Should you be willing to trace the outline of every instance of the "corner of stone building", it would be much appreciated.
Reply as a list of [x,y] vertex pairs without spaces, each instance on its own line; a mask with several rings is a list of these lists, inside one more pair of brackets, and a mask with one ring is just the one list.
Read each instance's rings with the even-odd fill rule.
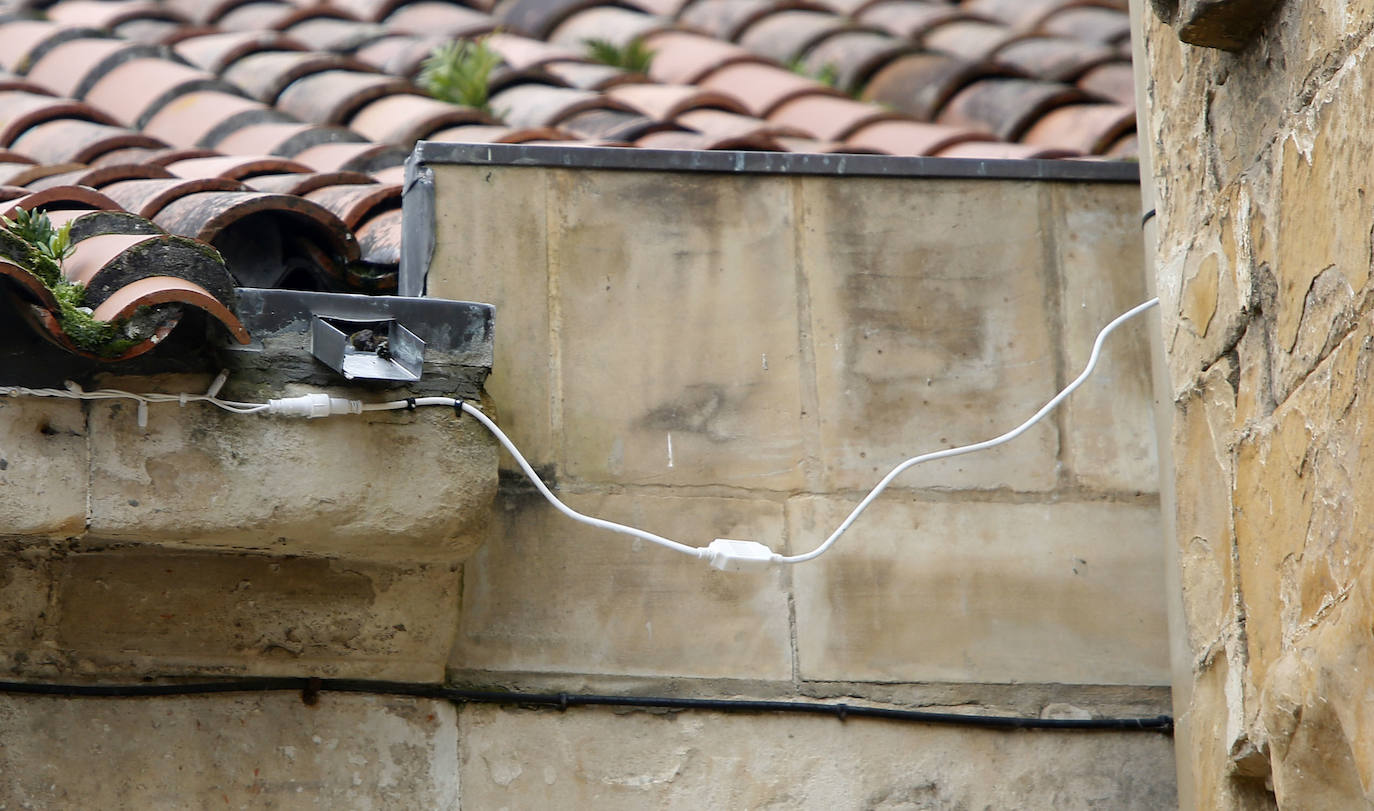
[[[1364,709],[1374,607],[1365,593],[1374,551],[1360,527],[1370,508],[1370,420],[1366,413],[1369,351],[1374,342],[1373,254],[1367,200],[1374,178],[1367,160],[1374,140],[1362,118],[1374,80],[1374,23],[1367,13],[1310,4],[1280,4],[1228,54],[1180,43],[1179,19],[1188,10],[1167,4],[1162,20],[1146,21],[1151,128],[1142,141],[1150,146],[1160,198],[1157,276],[1176,423],[1177,534],[1189,649],[1193,657],[1191,702],[1180,714],[1180,769],[1190,770],[1199,808],[1354,808],[1374,802],[1374,735]],[[1246,7],[1247,3],[1183,3],[1195,7]]]

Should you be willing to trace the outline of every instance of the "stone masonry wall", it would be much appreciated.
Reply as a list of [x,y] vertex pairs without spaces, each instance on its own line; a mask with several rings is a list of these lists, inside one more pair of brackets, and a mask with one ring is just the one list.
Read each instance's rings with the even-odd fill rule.
[[1368,125],[1374,79],[1374,3],[1284,3],[1235,53],[1183,45],[1174,31],[1152,18],[1147,23],[1149,133],[1158,202],[1158,279],[1174,403],[1179,545],[1192,674],[1191,705],[1179,719],[1179,758],[1200,809],[1359,808],[1374,802],[1374,723],[1369,696],[1374,663],[1371,514],[1374,503],[1374,420],[1371,416],[1371,193],[1374,189],[1374,130]]
[[[704,546],[714,537],[752,538],[795,553],[815,546],[894,463],[919,452],[989,438],[1015,426],[1079,372],[1098,328],[1145,297],[1136,185],[1126,184],[434,165],[438,226],[429,293],[496,304],[496,363],[487,384],[498,419],[574,508]],[[1099,375],[1053,419],[1002,449],[909,471],[826,557],[802,566],[753,574],[720,573],[686,557],[569,522],[506,469],[491,536],[465,567],[462,606],[449,676],[460,684],[539,690],[846,700],[996,714],[1154,715],[1169,712],[1163,573],[1146,327],[1135,323],[1112,340]],[[975,807],[1160,808],[1175,803],[1169,740],[1149,734],[1021,735],[778,718],[680,715],[674,723],[594,712],[527,714],[481,710],[464,742],[464,794],[487,806],[538,807],[554,796],[582,797],[581,806]]]

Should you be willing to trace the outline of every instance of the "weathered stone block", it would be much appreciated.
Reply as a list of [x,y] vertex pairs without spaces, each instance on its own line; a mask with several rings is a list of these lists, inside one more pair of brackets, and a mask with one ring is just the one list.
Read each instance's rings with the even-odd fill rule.
[[461,779],[465,807],[641,809],[760,808],[998,808],[1115,809],[1143,811],[1175,807],[1171,746],[1166,736],[1123,733],[1039,732],[1028,734],[776,714],[618,713],[574,709],[567,712],[514,712],[487,706],[469,706],[460,713]]
[[[456,419],[451,410],[435,408],[308,420],[235,415],[197,404],[184,409],[169,404],[150,408],[147,430],[138,429],[132,405],[107,400],[91,406],[91,478],[89,535],[94,538],[189,548],[251,549],[279,554],[306,554],[366,560],[460,560],[476,546],[496,489],[496,447],[493,439],[476,421]],[[159,381],[144,381],[143,390],[157,390]]]
[[[529,496],[511,496],[490,541],[465,565],[463,606],[452,666],[470,670],[553,671],[773,679],[790,679],[791,662],[785,577],[780,568],[758,573],[726,573],[709,568],[706,563],[641,541],[574,523]],[[783,535],[782,506],[770,502],[727,498],[635,495],[566,495],[569,505],[585,513],[645,528],[690,544],[705,545],[714,537],[755,538],[774,543]]]
[[568,474],[583,480],[666,485],[726,484],[785,491],[802,485],[803,442],[797,282],[791,182],[767,177],[694,173],[559,172],[553,178],[549,270],[559,278],[555,305],[562,310],[557,339],[562,362],[563,464]]
[[[992,438],[1019,424],[1055,393],[1055,348],[1048,329],[1047,276],[1041,210],[1048,194],[1043,184],[1004,182],[994,184],[925,180],[917,193],[909,183],[885,179],[857,179],[843,184],[805,177],[802,181],[801,253],[809,282],[820,423],[820,450],[826,490],[869,488],[898,462],[920,453]],[[1058,437],[1054,424],[1038,426],[1011,446],[914,468],[897,483],[903,487],[1047,490],[1056,484]]]
[[459,575],[451,564],[388,566],[307,558],[200,552],[110,550],[72,554],[55,563],[55,646],[78,671],[109,673],[194,673],[327,676],[432,681],[441,679],[458,602]]
[[427,292],[434,296],[491,303],[496,307],[493,367],[485,386],[503,427],[534,466],[545,467],[556,459],[553,406],[557,401],[557,357],[551,347],[550,327],[557,310],[551,303],[548,248],[547,171],[505,167],[435,166],[437,195],[434,254],[427,281]]
[[458,738],[455,709],[445,701],[324,694],[316,707],[305,706],[297,693],[126,700],[0,696],[0,774],[0,806],[12,808],[359,808],[400,811],[459,807]]
[[[1087,361],[1097,332],[1114,317],[1149,298],[1146,288],[1142,247],[1138,234],[1139,190],[1129,185],[1054,184],[1051,189],[1055,217],[1053,237],[1059,274],[1059,330],[1065,378],[1074,378]],[[1119,492],[1157,491],[1158,470],[1150,372],[1151,361],[1145,321],[1160,316],[1151,310],[1110,336],[1094,375],[1061,406],[1062,454],[1069,472],[1082,486]]]
[[80,534],[84,530],[86,517],[86,492],[89,473],[86,415],[82,404],[72,401],[44,399],[1,398],[0,403],[0,535],[63,537]]
[[[1147,504],[1075,503],[1029,504],[923,502],[890,498],[874,503],[828,555],[794,570],[798,652],[802,677],[817,680],[1024,682],[1107,684],[1160,684],[1168,682],[1167,632],[1159,595],[1163,587],[1157,507]],[[836,498],[796,497],[788,504],[788,535],[791,551],[807,551],[837,526],[854,504]]]

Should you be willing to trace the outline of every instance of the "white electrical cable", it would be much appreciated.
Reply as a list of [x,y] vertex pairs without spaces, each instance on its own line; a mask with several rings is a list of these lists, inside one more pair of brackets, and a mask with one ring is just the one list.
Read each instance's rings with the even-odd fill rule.
[[132,399],[138,403],[138,424],[146,428],[146,405],[154,403],[206,402],[232,413],[318,418],[334,415],[408,409],[424,406],[444,406],[460,409],[481,423],[514,458],[524,473],[549,503],[570,519],[595,527],[637,538],[707,561],[717,568],[738,570],[776,563],[802,563],[824,554],[898,475],[918,464],[988,449],[1012,441],[1040,421],[1086,381],[1096,367],[1106,338],[1123,323],[1160,303],[1156,297],[1133,307],[1106,325],[1097,336],[1086,365],[1079,376],[1019,426],[993,439],[912,457],[897,465],[876,485],[822,544],[808,553],[786,556],[775,553],[764,544],[746,540],[716,539],[707,547],[695,547],[626,525],[586,515],[567,506],[550,491],[510,439],[491,419],[469,403],[455,398],[430,396],[368,404],[320,393],[271,400],[267,403],[249,403],[221,400],[217,396],[228,375],[222,371],[205,394],[139,394],[113,389],[86,391],[69,380],[66,389],[38,389],[0,386],[0,395],[48,397],[86,400],[109,399]]
[[775,555],[771,560],[783,563],[801,563],[815,558],[827,551],[896,477],[917,464],[961,455],[995,447],[1015,439],[1045,417],[1074,391],[1082,385],[1095,369],[1106,338],[1121,325],[1158,304],[1159,298],[1152,298],[1119,315],[1101,330],[1095,340],[1086,366],[1076,378],[1023,423],[998,437],[977,443],[929,453],[910,458],[897,465],[878,483],[829,537],[820,546],[808,553],[788,556]]

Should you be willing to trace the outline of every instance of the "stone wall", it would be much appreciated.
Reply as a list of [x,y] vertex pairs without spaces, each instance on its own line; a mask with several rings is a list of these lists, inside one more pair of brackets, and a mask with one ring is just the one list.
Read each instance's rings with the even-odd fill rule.
[[[434,161],[437,226],[429,293],[496,304],[496,363],[487,384],[498,419],[574,508],[702,546],[715,537],[752,538],[793,553],[813,549],[892,465],[920,452],[992,437],[1019,423],[1079,372],[1098,328],[1145,297],[1135,183],[668,171],[446,164]],[[886,705],[1004,714],[1154,715],[1167,712],[1169,679],[1148,351],[1143,322],[1123,330],[1110,345],[1099,375],[1055,417],[1005,448],[909,471],[828,555],[806,565],[754,574],[719,573],[683,556],[572,523],[555,513],[507,466],[491,536],[465,567],[462,608],[449,676],[461,684],[536,690],[859,699]],[[1162,807],[1174,802],[1168,744],[1155,736],[982,733],[761,718],[649,719],[485,711],[479,735],[463,744],[489,764],[464,775],[464,795],[530,808],[567,786],[568,752],[577,751],[578,792],[629,807],[718,796],[733,804],[857,802],[1040,807]],[[831,786],[809,767],[830,759],[870,764]],[[743,768],[761,785],[754,795],[736,782]],[[758,735],[757,752],[742,751],[738,737]]]
[[1157,271],[1175,412],[1178,533],[1192,683],[1175,686],[1192,697],[1180,719],[1179,759],[1198,808],[1357,808],[1374,802],[1374,730],[1371,726],[1368,673],[1374,672],[1373,605],[1367,588],[1374,571],[1374,546],[1369,539],[1370,447],[1371,243],[1368,194],[1374,185],[1374,138],[1367,121],[1374,81],[1374,21],[1369,4],[1284,3],[1231,52],[1184,46],[1173,31],[1152,17],[1147,22],[1149,131],[1158,203]]

